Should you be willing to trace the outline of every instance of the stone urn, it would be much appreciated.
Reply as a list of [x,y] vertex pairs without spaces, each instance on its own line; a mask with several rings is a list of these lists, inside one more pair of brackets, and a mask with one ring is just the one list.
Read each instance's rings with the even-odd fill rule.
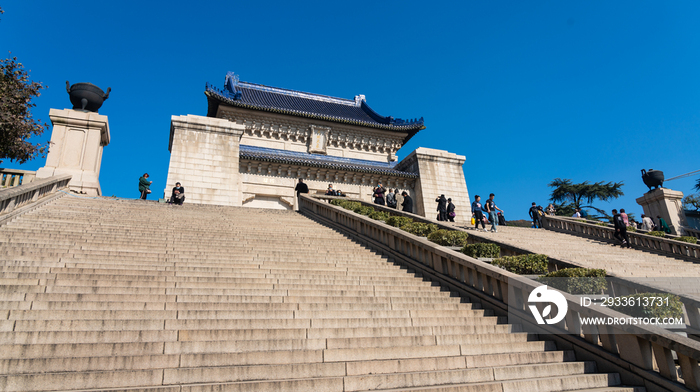
[[661,188],[663,184],[664,180],[664,175],[662,171],[649,169],[648,173],[646,170],[642,169],[642,178],[644,183],[648,186],[650,191],[655,187],[655,189]]
[[106,94],[102,89],[90,83],[78,83],[71,85],[67,80],[66,84],[66,88],[70,98],[74,110],[83,110],[93,112],[98,112],[104,101],[108,98],[111,91],[109,87]]

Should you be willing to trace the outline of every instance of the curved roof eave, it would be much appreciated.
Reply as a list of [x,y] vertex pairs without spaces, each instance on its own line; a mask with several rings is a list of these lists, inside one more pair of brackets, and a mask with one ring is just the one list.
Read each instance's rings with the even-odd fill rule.
[[[404,144],[414,136],[419,131],[425,128],[422,119],[406,125],[384,124],[345,118],[334,116],[324,115],[298,110],[292,110],[259,105],[254,105],[231,99],[208,85],[205,91],[208,101],[208,111],[207,116],[214,117],[217,115],[219,104],[223,103],[230,106],[281,114],[290,115],[299,117],[315,119],[344,124],[380,129],[389,131],[407,133],[407,135],[404,139]],[[364,102],[362,104],[371,110]]]

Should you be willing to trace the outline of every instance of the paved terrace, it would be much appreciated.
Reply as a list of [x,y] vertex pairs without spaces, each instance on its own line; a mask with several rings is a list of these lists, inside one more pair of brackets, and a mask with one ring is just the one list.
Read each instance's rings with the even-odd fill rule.
[[[567,234],[560,233],[543,229],[536,229],[507,226],[498,226],[498,233],[470,231],[470,235],[495,240],[536,253],[545,254],[551,257],[592,268],[602,268],[612,275],[629,278],[633,281],[637,278],[654,278],[655,285],[665,291],[693,296],[700,299],[700,284],[689,279],[680,280],[677,278],[700,278],[700,265],[692,262],[654,254],[632,248],[623,248],[603,242]],[[650,284],[650,279],[643,279],[642,282]]]

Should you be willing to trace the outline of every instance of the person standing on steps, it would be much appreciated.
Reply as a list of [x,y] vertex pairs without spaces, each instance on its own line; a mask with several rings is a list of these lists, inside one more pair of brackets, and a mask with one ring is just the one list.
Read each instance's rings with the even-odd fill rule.
[[383,187],[381,181],[373,191],[374,203],[380,205],[385,205],[384,193],[386,192],[386,189]]
[[386,196],[386,203],[387,207],[394,208],[396,208],[396,196],[391,188],[389,190]]
[[537,229],[542,227],[540,213],[537,206],[535,202],[533,202],[531,207],[529,210],[529,214],[532,220],[533,224],[533,228]]
[[552,203],[550,203],[547,208],[546,210],[548,215],[553,216],[556,214],[556,209]]
[[308,194],[309,190],[308,185],[304,183],[302,178],[299,178],[297,183],[294,189],[295,192],[296,190],[297,202],[297,209],[298,211],[299,203],[299,197],[301,193]]
[[446,209],[448,221],[453,222],[455,222],[454,219],[456,216],[455,210],[455,206],[452,202],[452,198],[448,198],[447,201],[447,209]]
[[399,193],[399,189],[395,189],[394,191],[396,202],[395,208],[398,210],[401,210],[403,203],[404,199],[403,195]]
[[667,223],[664,219],[657,215],[657,219],[659,220],[659,228],[664,232],[667,234],[671,234],[671,231]]
[[629,226],[629,220],[628,216],[625,211],[625,209],[620,209],[620,214],[626,226]]
[[149,181],[149,175],[150,174],[146,173],[141,177],[139,179],[139,185],[140,199],[145,200],[147,199],[147,194],[151,193],[150,186],[152,183],[152,181]]
[[479,223],[481,223],[484,233],[486,230],[483,212],[483,208],[484,208],[480,202],[480,196],[476,195],[473,203],[472,204],[472,213],[475,220],[475,228],[478,232],[479,228]]
[[630,248],[629,239],[627,233],[627,226],[624,221],[623,217],[620,215],[616,209],[612,209],[613,217],[613,222],[615,230],[614,237],[621,241],[621,247],[625,247]]
[[642,229],[648,231],[653,231],[654,227],[654,223],[652,219],[646,215],[642,214],[641,216],[642,220]]
[[447,200],[444,195],[445,194],[443,194],[436,198],[436,202],[438,203],[437,208],[438,215],[437,220],[440,221],[446,221],[447,219]]
[[488,212],[492,225],[491,232],[497,232],[498,220],[499,218],[496,211],[501,211],[499,212],[504,213],[504,211],[497,207],[494,200],[495,194],[491,193],[488,199],[485,204],[486,210]]
[[574,214],[571,216],[574,218],[581,218],[582,216],[580,212],[580,209],[578,208],[576,208]]
[[405,190],[403,193],[402,191],[402,195],[404,199],[402,204],[403,210],[404,212],[413,213],[413,203],[412,199]]
[[177,182],[175,187],[173,188],[172,193],[170,200],[171,203],[174,204],[179,205],[183,205],[185,198],[185,192],[184,187],[181,186],[181,183]]

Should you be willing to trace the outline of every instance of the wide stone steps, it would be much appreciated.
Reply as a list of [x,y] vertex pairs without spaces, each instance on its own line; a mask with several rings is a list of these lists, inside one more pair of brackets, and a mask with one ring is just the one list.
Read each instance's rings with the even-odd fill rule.
[[291,212],[186,205],[180,209],[148,202],[64,197],[0,228],[0,391],[66,390],[193,391],[305,391],[436,390],[464,391],[567,390],[634,391],[620,387],[619,375],[597,373],[593,362],[577,362],[573,351],[560,351],[552,341],[544,341],[473,303],[467,303],[340,234]]

